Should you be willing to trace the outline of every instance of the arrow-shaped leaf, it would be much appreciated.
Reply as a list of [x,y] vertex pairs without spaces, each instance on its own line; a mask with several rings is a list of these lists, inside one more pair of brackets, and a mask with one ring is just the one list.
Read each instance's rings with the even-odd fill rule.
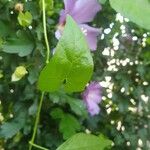
[[50,61],[45,67],[42,71],[39,78],[38,86],[41,91],[43,91],[52,92],[57,90],[62,86],[64,87],[65,91],[69,92],[73,92],[82,91],[85,87],[85,86],[90,79],[93,71],[93,62],[88,45],[85,39],[85,37],[78,26],[73,19],[69,16],[67,18],[67,23],[66,23],[62,38],[59,41],[54,55]]

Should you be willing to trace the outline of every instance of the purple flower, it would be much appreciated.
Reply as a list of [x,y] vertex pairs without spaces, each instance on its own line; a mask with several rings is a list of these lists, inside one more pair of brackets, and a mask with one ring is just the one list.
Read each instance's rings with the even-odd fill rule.
[[94,51],[97,47],[97,37],[100,33],[100,29],[91,27],[86,24],[86,23],[91,22],[97,13],[99,10],[100,12],[101,7],[97,0],[64,0],[65,8],[65,9],[61,11],[60,16],[59,22],[58,29],[55,34],[55,35],[58,40],[61,36],[63,32],[64,24],[65,26],[66,18],[67,14],[71,15],[73,18],[77,23],[80,27],[86,38],[89,45],[89,48]]
[[101,101],[101,87],[99,83],[100,82],[91,82],[87,87],[85,91],[83,92],[82,96],[84,101],[85,101],[88,111],[91,115],[92,116],[99,114],[100,110],[99,104]]

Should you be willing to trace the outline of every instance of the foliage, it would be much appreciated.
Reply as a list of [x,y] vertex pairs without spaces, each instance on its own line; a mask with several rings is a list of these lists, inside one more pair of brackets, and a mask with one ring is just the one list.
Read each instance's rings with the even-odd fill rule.
[[13,36],[8,38],[6,43],[2,46],[4,47],[2,47],[4,52],[9,53],[18,53],[19,56],[22,57],[29,55],[32,51],[34,47],[34,43],[32,41],[31,43],[30,35],[29,35],[25,32],[20,30],[20,31],[17,32],[16,35],[11,35]]
[[124,1],[125,0],[110,0],[110,2],[112,6],[115,10],[119,12],[123,15],[130,19],[132,19],[130,20],[136,23],[142,27],[146,29],[150,30],[150,22],[149,17],[150,11],[149,7],[150,9],[150,4],[149,0],[143,0],[145,1],[139,0],[131,0],[133,1],[128,0]]
[[18,16],[18,21],[20,25],[24,27],[28,27],[32,22],[32,17],[31,13],[27,11],[27,12],[24,13],[20,12]]
[[92,74],[93,68],[93,61],[91,56],[90,51],[85,40],[85,38],[79,28],[73,20],[68,15],[66,26],[62,37],[59,41],[53,56],[49,63],[46,66],[42,71],[39,78],[39,89],[43,91],[53,92],[59,89],[63,83],[65,91],[70,92],[76,92],[83,91],[87,83],[90,79]]
[[[12,0],[14,1],[0,0],[0,82],[0,149],[13,150],[27,150],[29,142],[31,138],[40,95],[41,94],[37,87],[41,87],[41,83],[45,77],[45,82],[49,90],[50,83],[46,80],[50,74],[52,60],[60,61],[60,57],[64,55],[64,49],[69,56],[63,57],[68,63],[68,59],[72,59],[77,55],[78,59],[83,60],[86,55],[90,62],[90,67],[87,72],[90,74],[84,73],[84,66],[73,73],[75,79],[85,81],[78,89],[79,84],[74,84],[66,91],[80,91],[90,79],[93,65],[92,60],[94,61],[94,72],[91,80],[100,81],[103,87],[103,100],[100,105],[101,111],[99,115],[92,117],[87,113],[85,105],[80,93],[66,93],[61,85],[66,85],[67,81],[66,78],[68,70],[64,72],[62,65],[58,71],[54,76],[60,75],[59,72],[65,74],[65,77],[61,78],[61,82],[55,92],[47,93],[45,95],[42,107],[41,116],[37,132],[35,143],[52,150],[58,149],[58,150],[74,148],[72,146],[81,146],[84,143],[88,147],[94,142],[98,145],[110,146],[110,139],[114,143],[111,149],[118,150],[122,149],[125,150],[129,149],[134,150],[138,148],[145,150],[150,149],[149,139],[150,131],[150,103],[149,99],[150,95],[150,87],[149,83],[150,79],[150,33],[145,29],[149,29],[149,0],[126,1],[120,0],[113,0],[107,1],[103,0],[99,0],[102,4],[103,9],[97,16],[92,24],[103,29],[99,40],[97,51],[92,53],[92,59],[83,37],[81,33],[72,19],[68,23],[68,28],[65,29],[63,37],[59,42],[55,38],[55,32],[58,21],[59,13],[63,6],[63,2],[58,0],[47,0],[46,3],[48,40],[50,44],[51,53],[50,64],[44,65],[46,56],[46,48],[43,34],[42,13],[42,4],[36,0],[28,1],[24,1]],[[18,66],[23,66],[27,71],[18,82],[11,82],[12,76]],[[48,68],[48,72],[42,77],[42,81],[38,82],[40,73],[43,68]],[[23,3],[23,8],[22,12],[15,9],[16,3]],[[123,18],[112,9],[111,6],[123,15],[127,18]],[[76,134],[78,132],[92,132],[92,135],[82,133]],[[127,17],[128,18],[139,25],[128,22]],[[76,49],[72,48],[73,42],[76,42]],[[82,143],[83,138],[88,140],[88,142]],[[74,41],[74,38],[80,38],[81,35],[81,40]],[[57,43],[58,45],[54,54],[53,53]],[[61,144],[67,139],[68,139],[62,146]],[[79,136],[81,140],[75,138]],[[73,142],[70,147],[70,141]],[[99,138],[100,134],[104,135]],[[129,9],[131,5],[133,9]]]
[[76,133],[76,131],[79,131],[80,129],[80,125],[77,119],[73,116],[69,114],[64,113],[61,109],[57,108],[55,109],[51,112],[51,114],[52,118],[56,119],[60,119],[59,128],[59,130],[62,134],[63,132],[63,138],[66,139],[67,139]]
[[57,150],[89,150],[87,149],[94,150],[103,150],[103,149],[108,147],[110,146],[112,142],[110,140],[104,139],[106,138],[102,136],[98,137],[95,136],[90,134],[88,135],[83,133],[79,133],[75,135],[68,140],[60,146]]

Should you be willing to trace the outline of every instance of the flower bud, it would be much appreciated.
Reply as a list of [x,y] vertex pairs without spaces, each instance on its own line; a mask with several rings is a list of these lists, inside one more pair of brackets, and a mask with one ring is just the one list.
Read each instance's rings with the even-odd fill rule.
[[24,10],[24,7],[22,3],[17,3],[15,6],[15,10],[21,12]]
[[16,68],[14,73],[12,75],[12,81],[18,81],[28,73],[25,67],[24,66],[20,66]]

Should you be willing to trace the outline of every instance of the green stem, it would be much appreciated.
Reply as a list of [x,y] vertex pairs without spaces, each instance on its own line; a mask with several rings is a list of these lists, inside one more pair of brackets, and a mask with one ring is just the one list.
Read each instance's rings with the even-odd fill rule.
[[30,141],[29,144],[39,149],[44,150],[50,150],[48,149],[43,147],[33,143]]
[[[29,144],[29,150],[32,150],[32,147],[35,147],[42,150],[49,150],[45,148],[34,143],[37,131],[38,125],[39,122],[41,109],[44,97],[45,92],[42,92],[39,104],[38,109],[36,116],[35,124],[34,126],[33,133],[30,143],[29,141],[30,146]],[[45,4],[45,0],[42,0],[42,6],[43,18],[43,22],[44,36],[46,47],[47,52],[46,55],[46,64],[49,63],[50,51],[50,49],[48,39],[47,33],[46,20],[46,15]]]
[[36,118],[34,128],[32,137],[30,142],[28,143],[30,143],[29,150],[32,150],[33,145],[34,146],[33,142],[34,143],[35,138],[38,126],[40,115],[42,105],[44,97],[44,94],[46,93],[42,92],[39,104],[37,114],[36,113]]
[[42,0],[42,4],[43,14],[43,21],[44,35],[45,41],[47,52],[46,64],[47,63],[49,63],[50,51],[50,49],[48,39],[47,33],[46,20],[46,15],[45,4],[45,0]]

